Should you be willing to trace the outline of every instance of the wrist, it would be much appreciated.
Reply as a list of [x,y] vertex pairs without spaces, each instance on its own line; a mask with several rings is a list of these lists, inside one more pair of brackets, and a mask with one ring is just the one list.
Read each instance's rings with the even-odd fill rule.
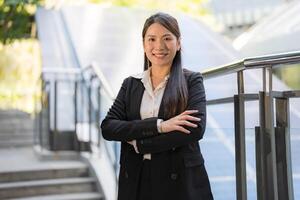
[[158,119],[157,122],[157,128],[159,133],[163,133],[163,127],[162,129],[163,120],[162,119]]
[[161,132],[161,133],[165,133],[165,124],[163,120],[160,124]]

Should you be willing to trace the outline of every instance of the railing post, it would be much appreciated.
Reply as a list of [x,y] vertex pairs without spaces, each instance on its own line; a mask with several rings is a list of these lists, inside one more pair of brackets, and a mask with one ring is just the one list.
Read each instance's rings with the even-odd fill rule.
[[[262,192],[262,200],[278,200],[278,188],[277,179],[276,156],[276,145],[275,141],[274,120],[274,110],[272,90],[272,66],[269,66],[266,70],[268,70],[268,74],[265,70],[263,76],[264,74],[264,90],[269,90],[268,92],[264,91],[259,93],[260,109],[260,132],[259,130],[260,137],[261,151],[259,155],[261,156],[260,161],[261,161],[261,165],[259,170],[261,170],[261,177],[256,177],[258,178],[257,183],[257,187],[261,186],[263,188],[261,192]],[[268,76],[268,88],[266,85],[267,81],[265,76],[269,75]],[[258,188],[259,191],[262,188]]]
[[264,149],[265,149],[264,145],[265,141],[264,137],[265,135],[261,133],[260,128],[261,127],[255,127],[255,143],[256,163],[256,182],[257,196],[257,200],[262,200],[266,199],[266,189],[265,191],[266,185],[266,178],[264,175],[266,174],[265,169],[266,171],[265,164],[264,156],[265,152]]
[[89,145],[91,148],[92,140],[91,142],[92,138],[92,133],[91,129],[92,119],[92,106],[91,97],[92,99],[91,94],[92,94],[91,91],[91,83],[89,83],[88,88],[88,116],[89,124],[88,122],[89,126],[88,124],[89,138]]
[[292,169],[290,138],[289,127],[290,127],[289,120],[289,98],[276,98],[275,103],[276,101],[276,127],[275,131],[276,143],[276,153],[278,184],[278,195],[280,200],[293,200],[294,198],[293,188]]
[[98,141],[97,140],[98,144],[98,147],[100,147],[100,130],[101,132],[100,128],[101,112],[101,87],[99,83],[99,86],[97,88],[97,97],[98,105],[97,116],[96,114],[97,118],[97,123],[96,123],[98,131],[98,135],[97,133],[98,139],[97,137]]
[[45,81],[41,80],[40,96],[40,111],[38,117],[39,115],[38,120],[38,126],[39,132],[38,136],[39,140],[39,144],[41,148],[43,147],[43,143],[42,140],[43,142],[42,130],[43,118],[42,120],[43,116],[43,95],[44,91],[43,90],[45,86],[44,87],[44,82]]
[[57,82],[58,81],[54,80],[54,130],[55,134],[57,130]]
[[[46,95],[47,100],[47,121],[46,119],[47,123],[47,133],[48,135],[47,140],[48,138],[47,143],[48,147],[51,151],[52,146],[51,148],[52,143],[53,143],[51,138],[50,135],[51,126],[50,122],[51,120],[51,116],[50,111],[51,113],[50,106],[50,100],[51,102],[50,95],[50,91],[48,92],[47,90],[47,94],[46,92],[47,96]],[[51,86],[49,82],[48,81],[49,86],[49,90],[51,90]]]
[[[57,131],[57,80],[54,80],[54,112],[53,110],[54,123],[53,134],[52,132],[50,139],[51,137],[51,144],[50,148],[51,150],[55,150],[56,149],[56,145]],[[51,106],[51,103],[50,104]],[[50,120],[51,122],[51,119]]]
[[247,200],[247,187],[246,164],[246,159],[245,136],[245,112],[244,97],[242,96],[244,93],[244,84],[243,71],[239,71],[237,74],[238,88],[238,95],[234,95],[234,110],[235,132],[235,151],[236,173],[236,194],[237,200]]
[[73,143],[74,147],[75,150],[80,151],[78,139],[77,132],[77,120],[78,122],[77,115],[78,112],[77,107],[78,103],[77,96],[78,82],[76,79],[74,82],[74,127],[75,131],[74,135],[75,134]]

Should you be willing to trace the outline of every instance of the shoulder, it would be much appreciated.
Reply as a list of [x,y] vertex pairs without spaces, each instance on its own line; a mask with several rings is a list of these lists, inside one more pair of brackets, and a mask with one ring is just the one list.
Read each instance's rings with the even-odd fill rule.
[[122,87],[128,88],[129,87],[135,84],[139,84],[140,83],[142,78],[141,74],[135,74],[137,75],[132,75],[127,77],[123,80]]
[[196,82],[200,82],[198,81],[202,82],[203,81],[203,77],[201,73],[199,72],[192,71],[185,68],[184,67],[183,72],[185,77],[187,81],[187,82],[189,85],[196,81]]

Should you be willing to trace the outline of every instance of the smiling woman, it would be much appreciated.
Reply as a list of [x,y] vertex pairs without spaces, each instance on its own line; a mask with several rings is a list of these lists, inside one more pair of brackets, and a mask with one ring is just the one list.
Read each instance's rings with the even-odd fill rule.
[[202,77],[200,73],[190,71],[182,68],[181,59],[181,51],[180,32],[176,18],[164,13],[158,13],[149,17],[146,21],[142,32],[144,56],[144,67],[145,71],[141,74],[131,76],[125,79],[115,101],[102,122],[101,126],[103,137],[108,140],[121,141],[121,150],[119,183],[118,200],[197,200],[202,199],[213,200],[209,181],[198,141],[202,138],[205,131],[206,121],[206,100]]
[[163,67],[167,68],[171,65],[176,53],[180,48],[180,40],[177,39],[175,35],[174,35],[163,26],[158,23],[154,23],[147,30],[143,44],[144,44],[144,49],[147,57],[150,61],[152,66],[159,67]]

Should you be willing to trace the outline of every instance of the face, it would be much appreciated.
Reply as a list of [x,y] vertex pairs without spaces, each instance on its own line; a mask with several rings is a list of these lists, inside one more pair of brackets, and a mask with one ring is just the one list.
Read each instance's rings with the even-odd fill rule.
[[176,53],[180,48],[180,42],[176,37],[176,36],[163,26],[158,23],[152,23],[154,24],[150,25],[145,35],[143,44],[146,55],[152,64],[152,66],[165,67],[170,67],[176,54]]

